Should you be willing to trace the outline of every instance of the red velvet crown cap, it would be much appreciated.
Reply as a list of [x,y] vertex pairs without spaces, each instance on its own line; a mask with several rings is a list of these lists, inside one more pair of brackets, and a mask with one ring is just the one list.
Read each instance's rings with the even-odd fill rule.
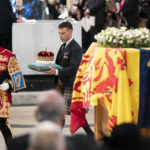
[[50,57],[54,56],[54,53],[50,51],[48,53],[47,48],[44,49],[46,50],[41,51],[36,55],[46,57]]
[[50,57],[51,56],[54,56],[54,53],[53,52],[49,52]]
[[38,56],[49,56],[48,52],[46,51],[40,51],[38,54]]

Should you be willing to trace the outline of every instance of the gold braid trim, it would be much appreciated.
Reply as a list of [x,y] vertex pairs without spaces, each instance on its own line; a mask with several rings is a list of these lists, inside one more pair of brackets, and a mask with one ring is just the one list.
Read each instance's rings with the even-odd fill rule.
[[11,79],[10,78],[7,82],[11,85],[12,89],[14,89],[14,85]]

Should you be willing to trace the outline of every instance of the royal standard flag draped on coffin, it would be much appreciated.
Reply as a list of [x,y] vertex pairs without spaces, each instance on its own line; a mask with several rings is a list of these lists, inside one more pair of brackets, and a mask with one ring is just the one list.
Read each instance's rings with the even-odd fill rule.
[[70,130],[72,134],[79,128],[85,124],[85,108],[89,108],[91,106],[95,106],[99,103],[103,105],[107,108],[109,118],[108,123],[108,129],[110,132],[115,125],[127,122],[132,122],[140,125],[140,127],[150,127],[150,111],[148,108],[150,105],[150,101],[148,102],[150,98],[149,90],[150,88],[150,79],[148,79],[149,73],[150,61],[150,51],[146,50],[130,48],[102,48],[98,47],[96,43],[92,43],[88,50],[83,57],[82,61],[79,67],[76,77],[73,90],[71,110],[71,119]]

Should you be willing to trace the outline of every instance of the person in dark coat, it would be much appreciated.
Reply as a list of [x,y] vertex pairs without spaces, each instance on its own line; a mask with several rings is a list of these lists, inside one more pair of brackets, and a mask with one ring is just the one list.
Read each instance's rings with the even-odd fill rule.
[[10,1],[11,0],[0,0],[0,46],[9,50],[12,51],[12,23],[15,22],[21,23],[24,22],[23,20],[19,19],[18,20],[13,12],[12,7]]
[[56,85],[58,85],[60,87],[63,94],[65,98],[66,104],[66,114],[70,115],[70,108],[72,96],[73,86],[76,74],[77,71],[82,58],[82,49],[72,36],[72,32],[73,28],[71,23],[69,22],[64,22],[59,25],[58,30],[60,38],[63,43],[62,45],[61,45],[56,57],[56,64],[57,64],[63,67],[63,69],[60,69],[58,70],[54,68],[50,68],[50,71],[44,72],[48,74],[56,75]]
[[106,18],[106,0],[87,0],[85,9],[84,13],[85,17],[86,17],[90,18],[88,17],[93,16],[95,17],[95,26],[92,26],[90,30],[87,32],[83,30],[85,29],[82,29],[82,44],[83,52],[85,53],[89,46],[94,40],[95,42],[94,37],[94,35],[101,31],[103,28],[104,30],[104,26]]
[[[73,27],[71,23],[69,22],[63,22],[58,26],[58,30],[60,38],[63,43],[60,48],[56,57],[56,64],[57,64],[63,67],[62,69],[57,69],[50,67],[50,71],[47,71],[44,73],[54,75],[56,76],[56,84],[58,88],[64,96],[65,98],[66,115],[70,115],[70,110],[71,102],[72,98],[73,86],[77,71],[81,61],[82,57],[82,50],[78,43],[73,39],[72,35],[73,31]],[[87,134],[89,134],[93,135],[93,133],[89,126],[88,122],[85,128],[83,126],[83,128]]]
[[127,22],[127,27],[130,28],[137,28],[139,24],[139,18],[138,5],[139,7],[138,2],[138,0],[121,0],[120,5],[120,13],[124,18],[125,16],[125,18]]
[[142,10],[144,13],[147,19],[146,27],[150,29],[150,0],[140,0],[140,4],[142,8]]
[[44,0],[45,4],[48,8],[49,12],[49,17],[50,21],[52,19],[58,19],[59,13],[58,12],[59,2],[58,4],[56,0],[51,1],[45,0]]
[[104,27],[106,16],[106,10],[105,12],[106,6],[106,0],[88,0],[87,3],[86,9],[84,13],[85,15],[85,16],[89,17],[91,16],[95,16],[95,25],[92,29],[91,32],[92,30],[92,35],[94,40],[94,35],[101,31]]

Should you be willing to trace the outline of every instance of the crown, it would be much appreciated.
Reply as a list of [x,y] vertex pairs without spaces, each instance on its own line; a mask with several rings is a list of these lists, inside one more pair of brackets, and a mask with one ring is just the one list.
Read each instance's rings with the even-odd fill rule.
[[53,61],[54,59],[54,53],[50,51],[48,53],[47,48],[44,49],[46,50],[40,51],[37,55],[37,60],[42,61]]

